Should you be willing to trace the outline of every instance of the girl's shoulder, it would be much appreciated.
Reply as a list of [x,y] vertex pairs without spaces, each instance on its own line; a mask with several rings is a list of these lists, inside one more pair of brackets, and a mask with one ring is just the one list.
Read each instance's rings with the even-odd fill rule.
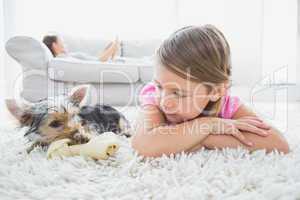
[[226,94],[228,95],[223,96],[221,100],[221,109],[219,113],[219,117],[227,119],[232,119],[233,116],[238,109],[242,103],[239,97],[235,96],[233,96]]

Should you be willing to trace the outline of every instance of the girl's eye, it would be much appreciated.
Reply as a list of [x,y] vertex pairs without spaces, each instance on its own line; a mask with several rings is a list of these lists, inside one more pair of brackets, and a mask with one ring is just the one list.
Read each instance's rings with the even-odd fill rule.
[[162,89],[161,85],[156,85],[157,89],[161,90]]
[[49,125],[49,126],[53,128],[57,128],[61,126],[62,126],[63,123],[57,120],[52,121]]
[[185,95],[179,92],[175,91],[174,94],[178,97],[185,97]]

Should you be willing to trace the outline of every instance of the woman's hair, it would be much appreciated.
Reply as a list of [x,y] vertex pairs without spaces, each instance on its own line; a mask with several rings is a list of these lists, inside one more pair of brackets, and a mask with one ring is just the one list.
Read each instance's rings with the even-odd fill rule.
[[54,57],[56,56],[54,51],[52,47],[54,42],[55,43],[56,43],[58,39],[59,38],[55,35],[46,35],[45,37],[44,35],[43,42],[48,48],[51,52]]
[[[214,85],[228,82],[231,74],[231,68],[230,47],[223,34],[213,25],[205,25],[203,26],[188,26],[180,29],[175,32],[168,38],[164,41],[157,51],[158,60],[163,66],[172,71],[181,77],[192,81],[204,83],[206,85],[208,93],[212,90]],[[215,102],[209,102],[203,113],[204,114],[210,112],[208,115],[217,115],[220,107],[220,99]]]

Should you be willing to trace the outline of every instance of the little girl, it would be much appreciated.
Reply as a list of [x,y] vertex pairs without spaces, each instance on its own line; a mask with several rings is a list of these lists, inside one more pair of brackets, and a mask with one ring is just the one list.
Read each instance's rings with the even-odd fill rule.
[[178,30],[162,43],[156,54],[157,60],[153,83],[148,83],[140,92],[141,112],[137,122],[136,132],[132,139],[132,146],[140,155],[155,157],[164,154],[168,155],[182,151],[189,152],[195,151],[203,147],[209,149],[230,147],[235,148],[241,146],[250,150],[264,149],[268,152],[275,150],[285,153],[289,153],[289,147],[286,141],[277,130],[269,126],[257,117],[255,113],[241,103],[238,97],[229,96],[228,92],[229,80],[231,73],[230,48],[224,36],[218,29],[211,25],[203,26],[189,26]]

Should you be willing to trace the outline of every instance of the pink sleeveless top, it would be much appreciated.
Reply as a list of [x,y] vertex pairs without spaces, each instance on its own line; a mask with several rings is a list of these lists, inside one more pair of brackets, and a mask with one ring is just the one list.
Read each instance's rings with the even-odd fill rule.
[[[222,97],[221,104],[221,109],[218,115],[220,118],[231,119],[233,119],[232,118],[234,114],[238,109],[241,104],[240,99],[236,96],[232,96],[226,95]],[[153,83],[147,83],[142,89],[139,95],[139,99],[142,106],[147,105],[156,105],[155,98],[156,87],[155,86]]]

